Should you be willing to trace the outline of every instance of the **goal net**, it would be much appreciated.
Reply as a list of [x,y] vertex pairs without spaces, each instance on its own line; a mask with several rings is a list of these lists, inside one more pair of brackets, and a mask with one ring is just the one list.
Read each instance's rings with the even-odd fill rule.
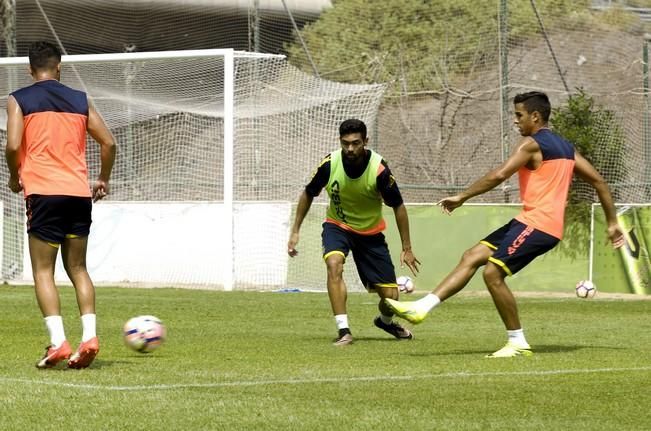
[[[338,146],[338,123],[353,116],[366,122],[372,133],[384,86],[340,84],[310,76],[287,64],[284,57],[235,51],[228,49],[63,56],[61,77],[64,84],[86,91],[118,140],[118,156],[111,180],[111,195],[94,206],[88,257],[89,272],[96,283],[203,287],[231,289],[274,289],[287,287],[288,263],[286,247],[294,203],[321,158]],[[26,245],[23,195],[15,195],[2,186],[2,279],[14,282],[30,282],[32,276]],[[6,103],[9,92],[32,83],[27,70],[27,57],[0,59],[0,141],[6,142]],[[90,138],[86,148],[91,180],[96,177],[100,163],[98,145]],[[60,261],[55,272],[58,281],[68,281]],[[7,184],[7,169],[1,170],[0,184]],[[318,255],[320,246],[315,245],[305,253]]]

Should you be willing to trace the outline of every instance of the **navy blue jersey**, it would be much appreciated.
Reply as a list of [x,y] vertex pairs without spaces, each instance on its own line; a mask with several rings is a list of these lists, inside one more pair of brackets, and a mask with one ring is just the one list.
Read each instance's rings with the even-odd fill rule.
[[62,84],[58,81],[52,79],[48,80],[38,81],[31,85],[20,89],[11,94],[16,100],[21,109],[23,116],[28,116],[35,113],[46,112],[54,112],[88,115],[88,103],[86,93],[73,89]]

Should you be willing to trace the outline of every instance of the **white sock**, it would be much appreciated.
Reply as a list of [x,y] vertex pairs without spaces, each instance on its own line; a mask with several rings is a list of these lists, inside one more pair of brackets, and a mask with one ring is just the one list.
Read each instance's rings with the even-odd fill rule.
[[96,335],[96,314],[85,314],[81,316],[82,328],[82,342],[85,342],[95,337]]
[[390,324],[392,321],[392,317],[394,316],[386,316],[380,313],[380,317],[381,321],[385,324]]
[[58,315],[54,315],[52,316],[47,316],[44,318],[46,326],[50,336],[50,341],[51,345],[58,349],[61,345],[66,339],[63,323],[62,316]]
[[429,293],[429,294],[417,301],[418,307],[428,313],[442,302],[434,293]]
[[523,329],[519,329],[515,330],[507,330],[508,341],[520,347],[524,347],[529,346],[524,335]]
[[347,314],[340,314],[334,316],[336,321],[337,329],[340,329],[349,328],[348,319]]

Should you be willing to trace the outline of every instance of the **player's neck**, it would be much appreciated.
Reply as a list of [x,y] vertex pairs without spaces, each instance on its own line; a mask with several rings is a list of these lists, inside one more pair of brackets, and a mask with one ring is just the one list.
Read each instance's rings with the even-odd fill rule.
[[370,151],[365,150],[365,155],[357,161],[352,163],[343,159],[343,166],[347,176],[351,178],[359,178],[366,169],[370,160]]
[[531,134],[531,135],[535,135],[537,133],[542,130],[550,130],[549,126],[546,122],[546,124],[539,126],[535,126],[532,131]]
[[60,76],[58,72],[57,71],[49,70],[42,70],[40,71],[36,71],[38,72],[32,74],[32,77],[35,82],[38,82],[52,80],[58,81]]
[[44,76],[40,76],[34,77],[34,82],[53,81],[57,81],[59,80],[55,77],[51,76],[47,76],[43,75]]

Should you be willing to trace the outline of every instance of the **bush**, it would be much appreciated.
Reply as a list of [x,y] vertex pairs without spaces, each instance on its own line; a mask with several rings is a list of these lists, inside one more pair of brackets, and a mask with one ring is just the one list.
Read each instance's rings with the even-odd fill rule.
[[[621,125],[613,112],[596,104],[593,98],[582,89],[578,89],[576,94],[570,96],[565,106],[554,109],[550,123],[555,131],[574,144],[577,151],[593,164],[609,184],[624,176],[624,164],[622,160],[624,145],[624,133]],[[593,202],[598,202],[593,189],[587,188],[581,180],[575,177],[569,194],[565,220],[565,238],[558,247],[559,251],[570,258],[587,255],[590,235],[590,207]],[[618,199],[617,193],[614,193],[614,200]]]

